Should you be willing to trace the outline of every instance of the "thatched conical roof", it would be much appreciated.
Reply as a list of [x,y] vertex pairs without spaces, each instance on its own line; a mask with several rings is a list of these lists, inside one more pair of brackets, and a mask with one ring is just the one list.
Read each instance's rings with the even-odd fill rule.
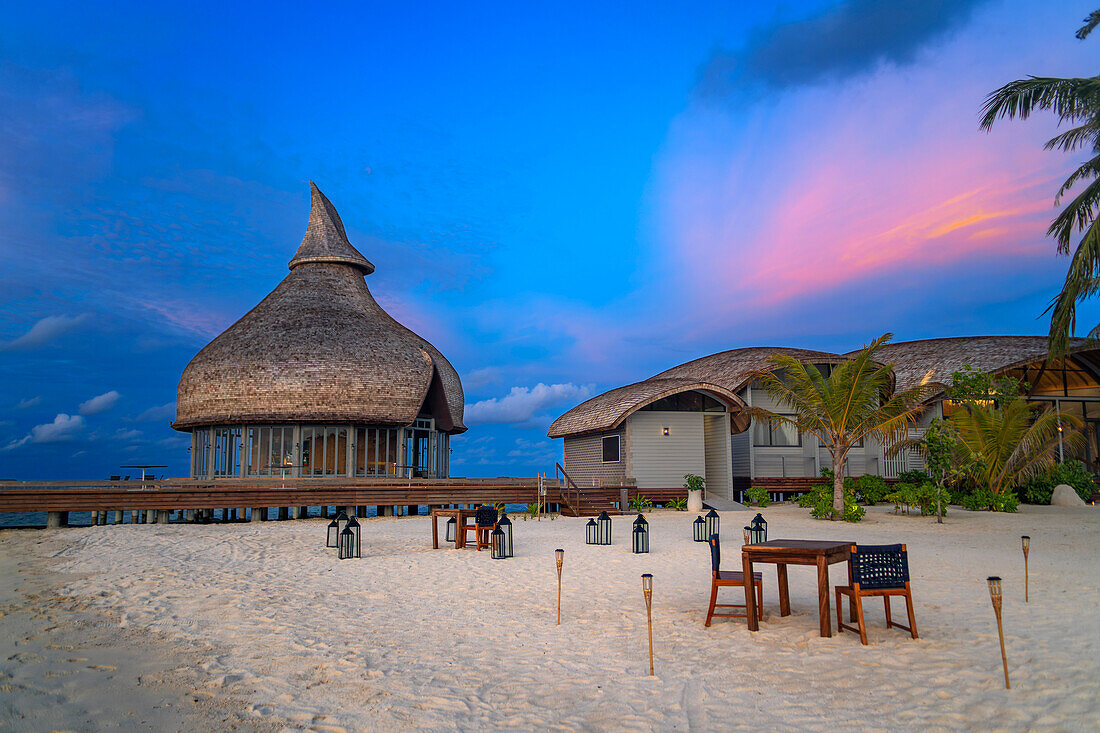
[[199,352],[185,369],[178,388],[176,428],[186,430],[200,425],[310,422],[380,425],[410,425],[425,406],[435,418],[438,430],[463,433],[463,393],[457,372],[434,346],[393,319],[373,298],[364,279],[375,267],[349,243],[340,218],[330,201],[311,183],[312,204],[307,234],[290,264],[291,272],[264,300]]

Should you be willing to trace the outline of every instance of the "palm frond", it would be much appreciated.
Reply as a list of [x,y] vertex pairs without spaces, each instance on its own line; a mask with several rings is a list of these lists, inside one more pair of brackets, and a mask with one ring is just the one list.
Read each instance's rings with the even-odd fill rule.
[[1085,24],[1075,33],[1077,39],[1084,40],[1099,23],[1100,25],[1100,10],[1096,10],[1084,19]]
[[[1077,168],[1062,184],[1055,197],[1055,205],[1059,204],[1064,194],[1080,180],[1086,178],[1096,178],[1100,177],[1100,155],[1097,155]],[[1092,202],[1086,202],[1090,209],[1095,208],[1098,202],[1095,198]]]
[[1100,291],[1100,228],[1094,220],[1085,233],[1072,256],[1062,289],[1055,297],[1046,311],[1051,312],[1051,323],[1048,335],[1048,349],[1051,356],[1057,358],[1065,355],[1068,350],[1069,340],[1076,332],[1076,304]]
[[1096,209],[1100,202],[1100,177],[1091,183],[1063,208],[1061,212],[1055,217],[1047,231],[1047,235],[1054,236],[1058,244],[1058,251],[1062,254],[1069,254],[1070,250],[1071,239],[1075,231],[1084,231],[1095,219]]
[[1065,131],[1048,140],[1044,146],[1045,150],[1060,150],[1064,152],[1070,152],[1085,147],[1095,150],[1100,138],[1100,123],[1095,116],[1089,122]]
[[981,111],[980,129],[988,131],[999,118],[1027,119],[1034,110],[1053,110],[1061,122],[1089,119],[1096,111],[1096,97],[1100,94],[1100,78],[1052,78],[1031,76],[1025,79],[1012,81],[991,93],[987,96]]

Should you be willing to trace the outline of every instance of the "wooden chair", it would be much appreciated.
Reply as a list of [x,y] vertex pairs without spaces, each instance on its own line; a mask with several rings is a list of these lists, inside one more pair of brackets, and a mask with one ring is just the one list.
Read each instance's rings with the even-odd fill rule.
[[487,505],[482,505],[475,511],[475,524],[467,524],[463,526],[463,530],[466,534],[468,544],[468,532],[475,532],[475,548],[479,551],[484,547],[490,547],[491,539],[491,534],[497,522],[497,511],[494,507]]
[[[846,629],[859,633],[862,644],[868,645],[862,600],[866,596],[881,596],[884,600],[887,628],[896,627],[910,632],[913,639],[918,638],[911,593],[906,544],[890,545],[852,545],[850,561],[851,586],[836,586],[836,602],[838,631],[842,633]],[[905,596],[909,627],[892,621],[890,601],[890,596]],[[850,621],[858,621],[858,628],[843,623],[842,598],[845,594],[850,600]]]
[[[747,609],[745,604],[717,604],[717,598],[718,589],[723,586],[744,588],[744,575],[742,571],[724,571],[720,570],[721,557],[719,535],[713,533],[709,539],[712,569],[712,582],[710,603],[705,624],[709,628],[714,617],[747,617]],[[762,596],[762,574],[754,571],[752,581],[754,585],[758,619],[763,617]],[[742,613],[716,613],[715,608],[723,608],[742,609]]]

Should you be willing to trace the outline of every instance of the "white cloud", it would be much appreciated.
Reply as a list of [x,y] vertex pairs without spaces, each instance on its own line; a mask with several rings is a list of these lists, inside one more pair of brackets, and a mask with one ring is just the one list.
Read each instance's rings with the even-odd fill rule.
[[143,434],[142,431],[134,429],[126,430],[119,429],[112,437],[116,440],[130,440],[139,437]]
[[84,427],[84,419],[79,415],[70,416],[64,413],[59,413],[52,423],[41,424],[33,427],[31,433],[21,439],[10,442],[3,450],[10,450],[21,446],[29,442],[36,443],[48,443],[65,441],[70,439]]
[[41,402],[41,396],[34,396],[36,397],[22,399],[16,404],[16,409],[22,409],[34,406]]
[[570,383],[547,385],[541,382],[531,388],[523,387],[513,387],[507,395],[501,398],[491,398],[466,405],[464,421],[471,424],[489,424],[522,423],[529,421],[539,412],[552,406],[567,402],[577,402],[589,398],[593,389],[589,386],[581,386]]
[[162,405],[150,407],[136,417],[136,421],[172,420],[175,416],[175,410],[176,406],[175,402],[170,402]]
[[462,377],[462,382],[464,390],[471,391],[476,391],[490,385],[501,381],[500,369],[496,367],[486,367],[474,370]]
[[48,316],[38,321],[24,334],[0,347],[0,350],[11,350],[32,349],[46,344],[67,332],[79,326],[90,318],[87,313],[74,316]]
[[103,394],[94,397],[82,403],[79,408],[79,412],[83,415],[92,415],[104,412],[114,407],[121,395],[116,390],[112,390]]

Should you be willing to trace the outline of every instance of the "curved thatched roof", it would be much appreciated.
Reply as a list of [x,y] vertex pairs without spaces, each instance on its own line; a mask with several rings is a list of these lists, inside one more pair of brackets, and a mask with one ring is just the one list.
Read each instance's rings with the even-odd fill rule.
[[629,415],[648,404],[670,395],[691,390],[709,391],[731,407],[744,404],[736,394],[752,377],[753,373],[769,368],[768,358],[774,353],[783,353],[811,363],[836,363],[844,359],[838,354],[782,347],[752,347],[732,350],[700,358],[665,371],[647,380],[615,389],[597,396],[571,409],[552,423],[548,432],[548,437],[555,438],[614,429]]
[[[968,365],[973,369],[992,373],[996,373],[1028,364],[1044,361],[1047,357],[1047,338],[1040,336],[978,336],[929,339],[888,344],[878,351],[880,361],[893,364],[896,377],[896,388],[900,390],[923,384],[944,388],[951,384],[953,373]],[[1071,347],[1071,353],[1087,347],[1083,340],[1076,340]]]
[[184,370],[177,395],[177,430],[203,425],[308,422],[411,425],[427,400],[440,431],[463,432],[463,393],[457,372],[435,347],[393,319],[373,298],[363,278],[374,268],[348,241],[337,212],[313,183],[310,221],[303,243],[290,263],[291,273],[259,304],[199,352]]

